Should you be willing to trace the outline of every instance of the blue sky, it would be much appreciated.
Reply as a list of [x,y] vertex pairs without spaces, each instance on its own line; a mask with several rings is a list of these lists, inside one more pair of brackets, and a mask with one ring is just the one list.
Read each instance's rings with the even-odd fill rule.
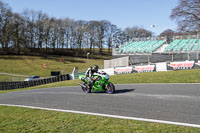
[[[72,18],[76,20],[81,19],[89,21],[90,20],[107,20],[116,25],[120,28],[125,29],[123,28],[129,27],[138,26],[154,32],[158,35],[164,30],[169,29],[176,30],[177,24],[169,18],[169,17],[173,8],[177,6],[178,0],[3,0],[3,2],[7,3],[12,9],[15,12],[21,13],[25,9],[32,9],[36,11],[40,10],[49,15],[58,18],[63,18],[67,17]],[[155,28],[153,30],[150,26],[155,24]]]

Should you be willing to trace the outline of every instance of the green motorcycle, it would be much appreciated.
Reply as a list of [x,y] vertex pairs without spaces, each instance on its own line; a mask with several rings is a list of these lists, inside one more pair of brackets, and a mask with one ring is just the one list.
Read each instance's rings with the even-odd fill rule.
[[80,79],[84,82],[82,83],[78,82],[78,83],[82,88],[83,92],[87,93],[91,93],[91,90],[95,91],[104,92],[111,94],[115,92],[115,87],[112,83],[107,80],[109,80],[109,76],[108,74],[104,72],[99,72],[101,73],[97,73],[97,74],[92,76],[92,79],[97,79],[95,80],[94,80],[92,84],[89,86],[88,84],[89,80],[84,76],[86,75],[80,75],[79,78]]

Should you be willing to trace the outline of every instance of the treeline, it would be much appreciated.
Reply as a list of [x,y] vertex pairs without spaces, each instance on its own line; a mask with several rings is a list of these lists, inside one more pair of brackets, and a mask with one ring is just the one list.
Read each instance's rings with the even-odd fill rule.
[[45,51],[55,51],[58,49],[75,49],[81,52],[87,47],[92,54],[95,48],[98,48],[99,53],[102,53],[103,48],[108,48],[109,50],[113,47],[124,43],[138,37],[147,37],[151,36],[151,32],[145,29],[139,27],[135,27],[127,28],[123,30],[118,27],[110,22],[106,20],[94,21],[76,20],[69,18],[58,19],[54,17],[50,17],[45,13],[41,11],[25,10],[21,13],[14,13],[8,5],[0,1],[0,49],[3,49],[3,51],[8,51],[12,50],[19,54],[24,50],[30,50],[30,52]]

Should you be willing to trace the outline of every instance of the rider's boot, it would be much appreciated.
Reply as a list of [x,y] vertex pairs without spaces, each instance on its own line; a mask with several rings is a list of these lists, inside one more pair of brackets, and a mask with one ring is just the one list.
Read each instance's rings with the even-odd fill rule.
[[87,87],[90,88],[92,84],[92,81],[90,81],[87,83]]

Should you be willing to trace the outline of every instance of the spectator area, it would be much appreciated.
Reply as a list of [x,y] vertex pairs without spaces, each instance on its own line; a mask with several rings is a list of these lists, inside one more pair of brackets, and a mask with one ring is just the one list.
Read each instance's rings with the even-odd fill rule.
[[126,44],[122,46],[117,50],[117,54],[141,54],[157,52],[159,51],[159,53],[174,52],[180,53],[180,52],[184,53],[189,52],[195,52],[200,51],[200,39],[177,39],[173,41],[169,44],[166,44],[166,40],[161,40],[143,41],[136,41]]
[[153,52],[163,45],[164,44],[167,42],[164,40],[154,40],[152,41],[138,41],[132,42],[128,44],[121,46],[118,51],[118,54],[128,54],[143,53],[149,53]]
[[185,39],[181,40],[175,40],[172,42],[166,47],[164,52],[185,52],[189,51],[191,52],[200,51],[200,39]]

